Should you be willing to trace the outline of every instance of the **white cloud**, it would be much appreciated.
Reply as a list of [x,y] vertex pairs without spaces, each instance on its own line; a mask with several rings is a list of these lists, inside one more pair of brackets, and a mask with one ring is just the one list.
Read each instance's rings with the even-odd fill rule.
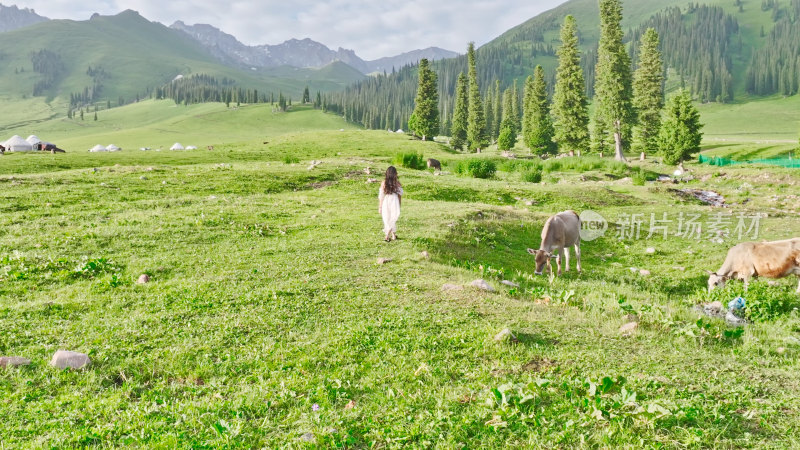
[[18,0],[17,6],[33,8],[40,14],[53,18],[85,20],[94,12],[106,15],[115,14],[126,9],[136,10],[146,18],[168,25],[179,19],[188,24],[207,23],[219,28],[249,45],[276,44],[291,38],[311,38],[334,49],[341,47],[355,50],[358,55],[366,59],[390,56],[415,49],[436,46],[464,53],[468,41],[482,45],[512,27],[564,1],[560,0],[523,1],[519,0],[441,0],[434,2],[427,0],[408,0],[404,2],[393,2],[358,0],[330,0],[323,2],[316,0],[234,0],[230,1],[210,0],[203,2],[183,0],[85,0],[79,3],[72,0]]

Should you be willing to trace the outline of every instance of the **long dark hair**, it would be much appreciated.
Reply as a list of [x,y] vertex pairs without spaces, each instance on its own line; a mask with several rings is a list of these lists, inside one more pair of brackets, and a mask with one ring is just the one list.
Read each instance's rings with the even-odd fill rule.
[[387,195],[395,194],[399,194],[400,189],[401,185],[398,178],[398,174],[396,169],[394,166],[390,166],[386,171],[385,180],[383,184],[384,192]]

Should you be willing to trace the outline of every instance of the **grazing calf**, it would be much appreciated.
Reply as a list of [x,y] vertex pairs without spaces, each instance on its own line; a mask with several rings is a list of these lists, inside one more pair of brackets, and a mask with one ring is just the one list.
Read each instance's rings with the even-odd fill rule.
[[[724,286],[726,281],[732,279],[743,280],[746,291],[750,279],[759,276],[776,279],[785,277],[793,274],[800,277],[800,237],[786,240],[767,242],[747,242],[738,244],[730,249],[724,262],[720,269],[715,272],[709,272],[708,286],[709,292],[715,288]],[[800,282],[796,291],[800,294]]]
[[209,151],[213,151],[214,150],[214,146],[209,146],[207,147]]
[[569,271],[569,247],[574,246],[577,259],[577,271],[581,273],[580,252],[580,235],[581,223],[580,218],[575,211],[567,210],[550,217],[545,223],[541,236],[540,250],[527,249],[528,253],[535,255],[536,270],[534,274],[541,275],[546,264],[551,273],[552,271],[550,260],[554,253],[557,261],[558,275],[561,275],[561,254],[563,249],[566,260],[565,271]]
[[436,170],[441,171],[441,162],[435,159],[429,158],[427,161],[427,167],[429,168],[433,168]]
[[3,145],[0,145],[0,154],[4,154],[6,149]]

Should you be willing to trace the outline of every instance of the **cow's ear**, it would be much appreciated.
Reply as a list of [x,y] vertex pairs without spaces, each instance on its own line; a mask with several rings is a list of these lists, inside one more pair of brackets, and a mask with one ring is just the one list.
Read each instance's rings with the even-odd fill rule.
[[708,275],[712,275],[716,273],[709,270],[705,270],[705,271]]
[[528,253],[533,255],[536,254],[536,250],[529,248],[527,248],[527,251]]

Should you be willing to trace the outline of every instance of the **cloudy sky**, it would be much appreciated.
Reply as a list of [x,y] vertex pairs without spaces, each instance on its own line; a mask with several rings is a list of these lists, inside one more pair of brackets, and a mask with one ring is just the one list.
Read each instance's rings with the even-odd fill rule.
[[414,49],[435,46],[463,53],[469,40],[481,46],[508,29],[566,0],[409,0],[394,2],[378,0],[206,0],[202,2],[181,0],[57,0],[3,0],[4,4],[35,9],[38,14],[55,19],[87,20],[95,11],[106,16],[128,9],[134,9],[148,19],[169,25],[179,19],[188,24],[208,23],[236,37],[247,45],[277,44],[291,38],[311,38],[333,49],[341,47],[355,50],[358,55],[367,60],[390,56]]

